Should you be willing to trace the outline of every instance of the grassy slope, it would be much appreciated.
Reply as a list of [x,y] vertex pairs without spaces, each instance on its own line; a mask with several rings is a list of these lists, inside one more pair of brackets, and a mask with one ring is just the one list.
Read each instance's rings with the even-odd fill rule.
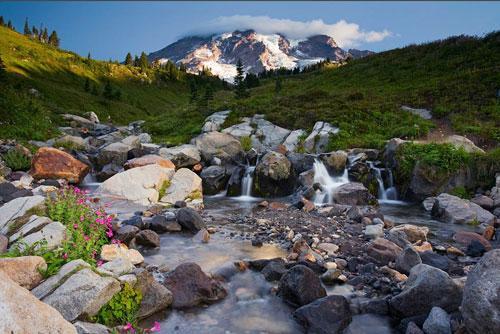
[[456,132],[470,135],[480,144],[491,147],[497,145],[500,140],[500,104],[496,94],[500,87],[500,33],[495,33],[483,39],[473,38],[453,38],[422,45],[415,45],[385,52],[354,61],[337,69],[324,69],[320,71],[291,77],[283,81],[281,93],[277,96],[274,92],[274,80],[266,80],[262,86],[252,90],[251,97],[239,103],[226,93],[218,95],[220,105],[232,108],[242,115],[257,113],[267,114],[270,120],[290,128],[311,128],[316,120],[327,120],[341,127],[341,135],[332,140],[332,148],[363,146],[379,146],[382,140],[397,136],[407,136],[412,137],[424,134],[433,124],[400,110],[401,104],[419,108],[431,108],[435,117],[443,118],[440,122],[450,124]]
[[[184,73],[180,80],[159,80],[154,70],[143,73],[137,68],[104,62],[84,59],[73,53],[60,50],[31,40],[4,27],[0,27],[0,55],[6,64],[8,72],[12,74],[9,79],[11,88],[5,88],[0,100],[2,121],[10,120],[10,126],[0,128],[0,138],[15,137],[27,139],[33,136],[40,140],[54,134],[53,125],[59,123],[58,114],[65,113],[83,114],[93,110],[103,120],[109,119],[118,124],[125,124],[133,120],[146,119],[152,127],[162,123],[161,128],[153,128],[158,138],[171,143],[183,142],[199,131],[203,119],[202,115],[188,108],[188,87]],[[121,100],[111,100],[84,91],[86,77],[102,92],[105,80],[109,79],[115,89],[121,89]],[[27,95],[29,88],[35,88],[41,93],[39,98],[33,98]]]

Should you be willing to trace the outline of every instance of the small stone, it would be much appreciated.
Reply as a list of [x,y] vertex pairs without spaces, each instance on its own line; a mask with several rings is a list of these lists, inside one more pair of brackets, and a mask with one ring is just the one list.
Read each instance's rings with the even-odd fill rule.
[[451,246],[446,249],[447,254],[457,256],[465,256],[465,254],[459,249],[455,247]]
[[319,249],[328,253],[328,255],[335,255],[338,250],[339,250],[339,246],[335,244],[331,243],[321,243],[316,247]]
[[375,224],[377,225],[368,225],[365,227],[364,236],[369,239],[375,239],[383,236],[384,234],[383,225],[379,224]]
[[423,329],[425,333],[440,334],[450,334],[452,333],[450,325],[450,316],[441,308],[436,306],[432,308],[432,309],[428,316],[423,325]]
[[208,243],[210,239],[210,235],[208,231],[205,229],[201,229],[193,238],[193,240],[204,243]]
[[156,248],[156,247],[160,247],[160,238],[157,233],[151,230],[142,230],[136,235],[135,240],[138,245],[143,245],[141,246]]

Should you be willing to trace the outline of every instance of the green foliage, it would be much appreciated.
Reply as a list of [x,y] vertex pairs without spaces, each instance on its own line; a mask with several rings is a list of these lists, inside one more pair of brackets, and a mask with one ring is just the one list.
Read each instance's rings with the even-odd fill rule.
[[14,171],[27,171],[31,166],[31,159],[27,156],[22,151],[15,148],[10,150],[6,153],[2,155],[2,159],[5,161],[6,165]]
[[170,186],[171,184],[170,180],[165,180],[162,185],[160,189],[159,190],[159,196],[158,198],[160,199],[165,195],[166,191]]
[[462,187],[456,187],[450,191],[450,194],[461,198],[464,199],[469,199],[472,197],[471,194],[466,188]]
[[240,142],[242,147],[244,151],[249,151],[252,147],[252,141],[250,137],[248,136],[244,136],[240,138]]
[[109,302],[101,308],[93,320],[109,327],[126,324],[127,323],[135,324],[137,321],[137,315],[142,299],[142,295],[140,291],[136,290],[127,283],[125,283],[121,291],[115,294]]
[[248,97],[247,85],[245,84],[244,77],[244,72],[243,65],[241,61],[241,59],[238,59],[236,66],[237,74],[234,79],[235,85],[235,95],[236,99],[242,99],[246,97]]

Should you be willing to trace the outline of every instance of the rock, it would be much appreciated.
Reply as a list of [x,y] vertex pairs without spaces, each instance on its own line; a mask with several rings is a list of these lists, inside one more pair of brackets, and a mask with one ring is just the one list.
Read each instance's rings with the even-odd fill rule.
[[226,184],[229,178],[229,174],[226,174],[226,168],[219,166],[210,166],[204,169],[203,170],[200,175],[202,180],[203,189],[206,195],[213,195],[217,194],[223,190],[224,190]]
[[101,149],[97,157],[97,166],[103,166],[107,164],[112,163],[121,166],[126,162],[128,157],[128,152],[133,148],[128,145],[121,142],[115,142],[110,144],[109,144]]
[[[301,174],[301,173],[309,171],[314,177],[314,173],[313,168],[316,157],[315,155],[289,152],[286,155],[289,160],[296,174]],[[312,183],[309,185],[312,186]]]
[[422,118],[428,120],[430,120],[432,117],[431,111],[426,109],[420,109],[414,108],[407,106],[401,106],[402,111],[406,111],[421,117]]
[[78,334],[109,334],[110,330],[105,326],[101,324],[97,323],[93,323],[87,322],[78,321],[74,323],[74,325]]
[[143,205],[147,205],[158,202],[159,192],[165,183],[171,180],[174,174],[174,169],[161,167],[160,165],[154,164],[135,168],[117,174],[110,178],[100,185],[96,192],[102,194],[115,196],[119,198],[123,198]]
[[193,238],[193,240],[197,242],[208,243],[210,239],[210,233],[205,229],[201,229],[201,230],[197,232]]
[[406,239],[412,243],[414,243],[418,241],[426,241],[427,239],[427,235],[429,232],[429,228],[425,226],[419,226],[408,224],[403,224],[393,227],[389,232],[391,235],[400,231],[404,233],[406,235]]
[[495,234],[495,228],[493,226],[489,225],[488,227],[487,225],[483,232],[482,236],[487,240],[492,240],[494,238]]
[[20,229],[9,237],[9,243],[13,243],[19,239],[19,238],[24,237],[41,229],[52,222],[49,218],[35,215],[32,215],[24,225],[22,225]]
[[287,272],[284,261],[280,259],[275,261],[276,260],[271,261],[266,265],[264,267],[261,272],[267,281],[279,281],[283,275]]
[[180,232],[182,229],[181,225],[174,220],[168,220],[165,216],[160,215],[154,216],[150,222],[150,229],[158,233],[175,232]]
[[466,152],[473,153],[486,153],[482,149],[478,147],[470,140],[465,137],[458,135],[452,135],[445,138],[444,142],[447,143],[451,144],[457,148],[463,148]]
[[317,247],[319,249],[325,252],[327,252],[327,254],[332,256],[336,254],[336,253],[339,249],[339,246],[335,244],[331,243],[319,243]]
[[471,199],[471,202],[476,204],[486,210],[492,210],[494,207],[494,200],[491,198],[487,196],[483,195],[479,195]]
[[51,294],[43,298],[43,302],[50,305],[59,311],[67,321],[72,321],[81,317],[90,317],[96,315],[100,308],[108,302],[112,298],[114,294],[120,291],[120,283],[112,277],[102,277],[95,273],[90,269],[85,268],[72,275]]
[[10,239],[0,233],[0,254],[5,253],[7,250],[8,244]]
[[7,177],[12,171],[6,164],[2,158],[0,156],[0,179]]
[[214,131],[200,135],[192,140],[200,152],[203,160],[209,162],[215,157],[220,159],[221,161],[226,162],[236,161],[237,162],[242,161],[244,154],[244,152],[239,141],[230,135]]
[[160,237],[154,231],[150,230],[142,230],[136,235],[135,240],[137,244],[142,246],[156,248],[156,247],[160,247]]
[[188,202],[190,200],[203,199],[202,190],[202,180],[197,174],[186,168],[180,168],[175,174],[171,180],[170,185],[165,191],[165,195],[160,199],[161,202],[173,205],[178,201],[184,201]]
[[42,205],[45,201],[45,197],[38,195],[34,196],[22,197],[14,199],[0,207],[0,233],[6,234],[12,231],[17,220],[25,218],[31,212]]
[[127,136],[126,138],[122,139],[121,143],[122,143],[132,148],[132,149],[136,149],[141,147],[141,143],[139,137],[134,135],[130,135],[132,136]]
[[290,195],[293,191],[295,183],[295,176],[290,162],[285,155],[271,151],[264,155],[256,167],[255,172],[255,179],[253,185],[252,193],[264,197],[273,197]]
[[187,144],[175,147],[165,148],[161,148],[159,152],[160,156],[169,160],[174,163],[177,168],[187,167],[191,167],[199,163],[201,160],[200,152],[196,146]]
[[41,272],[47,269],[47,265],[44,259],[39,256],[20,256],[22,257],[6,258],[0,258],[0,272],[8,276],[12,280],[24,288],[31,290],[41,282],[43,278]]
[[144,269],[139,269],[137,273],[137,282],[134,288],[140,290],[143,298],[137,315],[139,319],[143,319],[165,309],[171,305],[173,301],[172,293],[165,287],[156,281],[151,273]]
[[89,264],[81,259],[77,259],[69,262],[65,264],[59,269],[58,273],[48,278],[43,282],[32,290],[31,293],[39,299],[43,299],[45,297],[50,294],[66,280],[70,275],[82,269],[86,268],[90,268]]
[[435,253],[431,251],[424,251],[419,254],[421,258],[422,262],[422,263],[435,267],[444,271],[448,271],[449,265],[449,260],[447,256],[443,256]]
[[483,245],[486,251],[487,250],[488,251],[492,249],[492,247],[489,241],[487,240],[482,236],[478,234],[473,232],[463,231],[459,231],[453,235],[453,240],[467,247],[474,241],[476,241]]
[[[45,249],[51,250],[56,248],[60,246],[66,237],[66,227],[59,222],[53,222],[43,227],[40,231],[28,235],[23,238],[23,244],[18,243],[18,242],[14,244],[15,247],[19,247],[20,249],[24,249],[25,245],[31,246],[44,240],[46,241]],[[36,249],[40,249],[37,245]]]
[[410,270],[415,266],[422,263],[419,253],[410,245],[407,245],[403,250],[396,258],[395,267],[397,270],[404,274],[409,274]]
[[377,202],[376,198],[372,195],[370,193],[366,187],[361,183],[353,182],[349,182],[338,187],[334,189],[333,194],[333,198],[335,202],[339,204],[354,205],[370,205]]
[[125,170],[133,168],[140,167],[153,164],[157,164],[165,168],[168,168],[175,169],[176,167],[173,162],[158,155],[149,154],[141,157],[132,159],[127,161],[124,165]]
[[476,240],[473,240],[467,245],[466,254],[467,255],[471,257],[480,257],[487,251],[486,249],[480,242]]
[[465,200],[455,196],[444,193],[436,197],[435,203],[432,209],[432,215],[440,220],[449,223],[463,224],[476,222],[491,225],[495,220],[495,216],[478,205],[467,200]]
[[306,151],[310,153],[321,153],[325,151],[330,140],[330,136],[338,133],[339,129],[326,122],[319,121],[315,123],[315,124],[311,133],[305,140],[303,145]]
[[325,284],[328,285],[332,285],[338,283],[339,283],[339,278],[342,274],[342,271],[338,269],[330,269],[328,270],[320,276],[321,281]]
[[238,139],[240,139],[243,137],[250,137],[254,131],[254,129],[250,124],[249,122],[244,122],[242,123],[236,124],[227,128],[221,131],[224,132],[222,133],[228,134]]
[[452,334],[450,323],[450,316],[442,308],[438,307],[433,307],[423,325],[423,329],[425,333],[434,334]]
[[374,239],[385,236],[384,235],[384,232],[383,227],[385,226],[378,224],[374,224],[376,225],[368,225],[365,227],[364,236],[369,239]]
[[300,129],[299,130],[295,130],[290,132],[283,143],[288,152],[295,152],[298,148],[301,143],[300,142],[301,138],[303,138],[306,134],[305,130]]
[[168,273],[165,277],[164,284],[173,294],[173,302],[172,306],[175,308],[184,308],[196,306],[200,304],[209,303],[225,298],[228,293],[220,283],[206,275],[196,263],[185,263],[176,267],[173,271]]
[[412,321],[410,322],[409,322],[407,327],[406,330],[405,334],[424,334],[424,332]]
[[43,147],[38,150],[33,159],[30,174],[36,179],[64,179],[71,183],[80,183],[90,170],[89,166],[81,162],[66,152],[53,148],[47,147]]
[[0,272],[0,294],[3,298],[0,298],[0,308],[2,311],[2,321],[0,321],[0,333],[36,333],[71,334],[77,334],[76,330],[72,324],[64,319],[59,312],[50,306],[40,301],[27,290],[14,282],[4,273]]
[[495,333],[500,333],[500,308],[499,304],[500,282],[500,249],[495,249],[485,254],[469,274],[468,274],[464,290],[464,294],[461,309],[464,322],[468,332],[472,334]]
[[212,114],[205,119],[205,122],[202,128],[202,132],[207,132],[218,131],[220,130],[222,125],[231,112],[230,110],[226,110],[222,111],[216,112]]
[[194,209],[190,208],[182,208],[177,211],[176,218],[177,216],[177,222],[184,228],[194,233],[196,233],[200,230],[207,227],[206,226],[202,218]]
[[391,299],[390,304],[391,308],[400,316],[405,317],[427,314],[433,306],[438,306],[449,312],[455,311],[460,304],[462,297],[462,292],[460,288],[444,271],[425,264],[420,264],[415,266],[411,269],[409,277],[402,292]]
[[126,274],[130,273],[135,267],[129,259],[125,258],[121,257],[123,258],[117,258],[100,266],[97,270],[104,270],[112,273],[117,277]]
[[434,197],[427,197],[422,203],[422,205],[426,211],[430,212],[432,209],[436,200],[436,198]]
[[321,155],[322,159],[331,173],[336,174],[342,174],[345,169],[347,162],[348,154],[344,151],[335,151],[337,152],[332,152],[322,156]]
[[332,295],[315,300],[311,303],[298,308],[293,314],[297,321],[303,325],[306,329],[307,333],[328,334],[340,334],[350,323],[352,318],[349,304],[344,296],[336,295]]
[[278,290],[278,295],[287,303],[295,307],[299,307],[310,303],[318,299],[326,296],[326,292],[322,285],[317,275],[309,268],[303,265],[297,265],[290,269],[287,273],[283,275],[279,283]]
[[57,139],[54,144],[57,148],[67,148],[77,150],[81,150],[85,149],[85,141],[82,137],[70,135],[66,135]]
[[84,118],[80,116],[69,114],[63,114],[62,116],[64,120],[77,123],[78,126],[83,127],[92,128],[94,124],[91,120]]
[[271,149],[276,150],[280,144],[282,144],[291,132],[290,130],[280,127],[264,119],[264,115],[257,115],[259,114],[253,116],[252,123],[256,128],[254,135],[252,137],[253,142],[257,141],[261,145],[253,145],[258,148],[261,146],[260,151]]
[[107,261],[111,261],[117,258],[126,258],[130,260],[134,265],[144,262],[144,258],[137,250],[133,249],[128,249],[127,245],[121,244],[109,244],[105,245],[101,248],[101,252],[100,256],[102,260]]
[[381,265],[386,265],[390,262],[394,262],[396,258],[402,251],[402,249],[391,241],[381,238],[377,238],[368,245],[367,252],[368,256]]
[[402,282],[406,281],[408,277],[404,274],[403,274],[398,271],[388,267],[389,266],[384,266],[380,268],[380,272],[389,276],[391,279],[396,281],[397,282]]
[[122,167],[117,165],[113,163],[109,163],[109,164],[104,165],[101,170],[96,174],[96,178],[98,182],[103,182],[122,171]]
[[125,226],[121,226],[115,234],[115,238],[127,244],[131,241],[140,230],[138,227],[131,225],[123,225]]
[[99,119],[95,112],[91,111],[89,114],[89,121],[95,124],[101,123],[99,121]]

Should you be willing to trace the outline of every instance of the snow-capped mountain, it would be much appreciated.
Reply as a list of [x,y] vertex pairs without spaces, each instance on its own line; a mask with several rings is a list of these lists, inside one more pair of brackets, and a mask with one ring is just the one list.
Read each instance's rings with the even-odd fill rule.
[[210,69],[212,73],[231,82],[236,74],[236,63],[240,58],[247,73],[258,73],[264,70],[277,69],[283,67],[289,69],[306,66],[328,58],[333,61],[341,61],[350,56],[354,58],[362,57],[374,52],[369,51],[363,51],[352,49],[348,51],[341,49],[331,37],[324,35],[316,35],[303,40],[289,40],[281,34],[272,34],[266,35],[257,33],[252,30],[238,31],[205,37],[194,36],[183,38],[158,51],[152,53],[148,56],[150,61],[158,61],[162,63],[170,60],[178,65],[184,64],[189,72],[197,73],[205,67]]

